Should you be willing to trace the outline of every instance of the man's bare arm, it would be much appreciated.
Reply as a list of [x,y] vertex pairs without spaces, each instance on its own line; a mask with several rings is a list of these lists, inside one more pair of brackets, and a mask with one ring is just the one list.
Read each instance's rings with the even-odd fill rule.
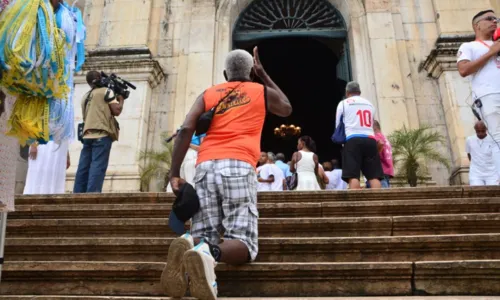
[[281,90],[277,90],[268,86],[267,87],[267,94],[266,96],[268,101],[267,106],[268,111],[273,114],[282,117],[287,117],[291,115],[292,111],[292,107],[288,99]]
[[176,177],[180,177],[180,168],[190,144],[193,135],[196,129],[196,125],[199,118],[205,111],[205,106],[203,96],[205,94],[201,94],[197,99],[192,107],[179,131],[175,141],[172,156],[171,172],[170,177],[172,178]]
[[123,109],[124,99],[121,95],[117,95],[116,100],[119,102],[117,103],[110,103],[109,105],[111,112],[112,115],[114,116],[118,116],[122,113]]
[[459,73],[462,77],[466,77],[477,72],[493,57],[497,55],[500,51],[500,40],[492,45],[487,53],[482,56],[478,59],[474,61],[464,60],[457,63]]

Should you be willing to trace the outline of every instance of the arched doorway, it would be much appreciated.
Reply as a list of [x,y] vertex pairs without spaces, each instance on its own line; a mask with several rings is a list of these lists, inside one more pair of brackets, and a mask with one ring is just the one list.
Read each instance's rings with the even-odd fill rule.
[[339,12],[326,0],[254,0],[239,16],[233,31],[233,48],[247,49],[250,53],[254,46],[259,46],[261,59],[268,73],[288,96],[294,109],[293,115],[285,119],[270,115],[266,119],[261,144],[262,151],[284,152],[288,160],[296,149],[297,137],[283,138],[274,135],[274,129],[283,124],[301,126],[303,135],[309,135],[316,141],[318,154],[321,161],[340,158],[340,148],[329,141],[334,128],[336,106],[343,97],[345,85],[351,78],[351,71],[345,22]]

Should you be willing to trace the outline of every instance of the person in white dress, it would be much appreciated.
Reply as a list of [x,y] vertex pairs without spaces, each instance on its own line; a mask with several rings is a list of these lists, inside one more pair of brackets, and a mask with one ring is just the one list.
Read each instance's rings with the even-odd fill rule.
[[[206,136],[206,133],[201,135],[193,135],[190,145],[185,157],[181,166],[181,177],[185,179],[187,183],[188,183],[194,186],[194,179],[195,175],[196,163],[198,156],[198,151],[201,144]],[[167,186],[166,192],[173,192],[170,183]],[[171,137],[174,138],[178,135],[178,131]]]
[[69,145],[69,140],[65,140],[58,144],[51,140],[46,145],[39,145],[36,143],[30,146],[27,177],[24,190],[24,194],[62,194],[65,192],[66,172],[70,165],[68,149]]
[[303,136],[299,138],[297,148],[299,151],[294,153],[292,157],[291,172],[294,173],[296,172],[298,177],[297,191],[302,191],[321,190],[317,177],[318,173],[318,166],[319,162],[318,157],[314,152],[316,148],[315,142],[308,136]]
[[276,156],[271,152],[267,153],[268,160],[266,164],[262,166],[260,170],[258,179],[259,185],[265,186],[265,190],[270,191],[283,191],[286,184],[284,174],[282,170],[275,164]]
[[499,178],[495,167],[493,153],[495,147],[499,147],[487,132],[487,127],[483,121],[478,121],[474,127],[476,134],[467,138],[466,143],[466,150],[470,162],[469,177],[469,183],[471,186],[486,185],[499,185]]

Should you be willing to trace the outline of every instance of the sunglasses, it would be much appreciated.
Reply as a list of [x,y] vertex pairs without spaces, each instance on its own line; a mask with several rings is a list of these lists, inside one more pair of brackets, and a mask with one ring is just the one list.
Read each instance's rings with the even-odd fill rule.
[[484,20],[489,21],[497,21],[498,23],[499,19],[497,17],[493,16],[490,16],[486,17],[475,22],[477,23],[475,24],[479,23],[479,22]]

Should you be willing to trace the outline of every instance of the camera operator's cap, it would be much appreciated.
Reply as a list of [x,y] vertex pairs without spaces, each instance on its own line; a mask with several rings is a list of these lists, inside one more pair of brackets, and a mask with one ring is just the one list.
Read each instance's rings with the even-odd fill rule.
[[172,210],[169,217],[169,227],[176,233],[180,235],[185,233],[185,222],[192,218],[194,214],[198,212],[200,207],[198,195],[197,195],[196,191],[192,185],[188,183],[184,183],[180,188],[178,195],[175,200],[172,206]]

